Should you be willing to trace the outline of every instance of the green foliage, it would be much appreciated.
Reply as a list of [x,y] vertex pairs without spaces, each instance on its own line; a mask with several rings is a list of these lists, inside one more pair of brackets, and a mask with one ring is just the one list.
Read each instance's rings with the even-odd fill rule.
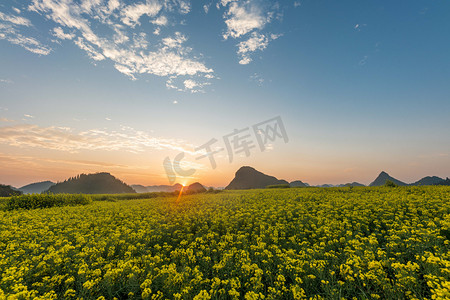
[[208,187],[207,193],[211,194],[215,194],[223,192],[224,191],[219,189],[215,189],[211,187],[209,189]]
[[398,187],[398,185],[394,183],[394,182],[390,180],[386,180],[385,184],[383,185],[386,187]]
[[91,195],[92,200],[97,201],[114,201],[127,200],[146,199],[155,198],[161,196],[171,196],[175,194],[178,194],[178,192],[150,192],[146,193],[139,193],[117,194],[99,194]]
[[57,206],[65,206],[86,205],[92,202],[92,200],[90,196],[79,194],[29,194],[27,195],[23,195],[10,197],[6,202],[5,207],[6,210],[26,209],[47,208]]
[[290,188],[290,185],[288,184],[276,184],[274,185],[269,185],[265,187],[269,189],[276,188]]
[[11,186],[7,185],[4,185],[0,184],[0,197],[8,197],[17,195],[21,195],[23,193],[20,191],[14,190]]

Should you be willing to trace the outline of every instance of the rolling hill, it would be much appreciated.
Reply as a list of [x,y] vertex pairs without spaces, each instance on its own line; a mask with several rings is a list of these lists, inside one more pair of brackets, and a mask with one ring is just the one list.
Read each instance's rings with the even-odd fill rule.
[[196,193],[200,193],[205,192],[207,191],[205,187],[201,184],[199,182],[195,182],[184,189],[184,192],[188,194]]
[[253,168],[248,166],[243,166],[235,173],[235,177],[225,189],[230,190],[253,189],[264,188],[270,185],[289,184],[286,180],[280,180],[275,177],[264,174],[264,173],[260,172]]
[[73,194],[77,193],[90,194],[109,194],[132,193],[136,193],[134,189],[120,180],[108,173],[96,173],[94,174],[82,174],[75,177],[70,178],[63,182],[58,183],[50,187],[46,192],[53,193],[64,193]]
[[416,182],[409,184],[414,186],[431,185],[435,185],[440,183],[445,180],[444,179],[436,176],[429,176],[425,177]]
[[393,182],[394,183],[399,186],[406,186],[407,184],[390,176],[389,174],[383,171],[378,175],[378,177],[368,186],[383,186],[388,180]]
[[47,190],[52,186],[56,184],[55,183],[50,181],[42,181],[44,182],[39,182],[26,185],[18,189],[25,194],[31,194],[38,193],[38,194],[43,192]]
[[151,186],[135,185],[131,185],[132,188],[138,193],[157,192],[171,192],[180,191],[182,187],[182,185],[177,183],[178,184],[170,185],[157,185]]
[[12,186],[0,184],[0,197],[8,197],[22,194],[22,192],[12,187]]
[[297,181],[293,181],[289,183],[290,187],[308,187],[308,185],[304,183],[300,180],[295,180]]

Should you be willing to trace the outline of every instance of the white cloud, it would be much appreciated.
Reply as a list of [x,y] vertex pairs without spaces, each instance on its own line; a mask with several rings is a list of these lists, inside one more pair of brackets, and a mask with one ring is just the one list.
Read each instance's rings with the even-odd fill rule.
[[301,2],[297,1],[294,2],[294,7],[296,8],[300,6],[301,6]]
[[204,92],[203,87],[204,89],[204,86],[211,84],[207,82],[198,82],[194,80],[190,79],[187,80],[184,80],[183,84],[184,86],[184,90],[186,91],[190,91],[191,93],[195,93]]
[[250,32],[255,29],[262,29],[266,23],[270,20],[267,16],[264,16],[262,9],[254,3],[249,1],[237,2],[222,1],[222,6],[229,5],[228,9],[225,16],[225,22],[227,26],[227,32],[223,36],[226,40],[228,37],[237,38]]
[[166,26],[168,24],[168,20],[166,16],[159,16],[159,17],[151,21],[151,23],[159,26]]
[[0,20],[3,21],[11,23],[17,25],[23,26],[27,26],[27,27],[31,26],[31,22],[27,19],[23,17],[19,16],[7,15],[1,12],[0,13]]
[[0,39],[4,39],[13,44],[18,45],[33,53],[41,55],[47,55],[51,52],[51,48],[42,44],[37,40],[31,37],[28,37],[22,34],[23,27],[30,27],[32,26],[31,22],[27,19],[23,17],[19,16],[10,15],[0,12]]
[[22,35],[19,28],[13,24],[7,24],[0,22],[0,39],[4,39],[13,44],[18,45],[31,52],[36,54],[43,55],[47,55],[53,50],[47,46],[42,44],[37,40],[33,38]]
[[100,61],[105,59],[105,58],[102,54],[98,52],[91,46],[83,41],[83,39],[79,37],[76,41],[75,39],[75,44],[81,49],[86,51],[89,57],[96,61]]
[[127,6],[122,12],[122,22],[127,25],[134,27],[137,23],[139,26],[139,20],[141,16],[146,15],[150,17],[154,17],[158,14],[162,7],[162,6],[158,1],[150,0],[145,3],[141,3]]
[[28,114],[24,114],[25,117],[28,118],[34,118],[34,116]]
[[21,10],[15,7],[11,8],[18,14],[22,13],[21,12]]
[[169,48],[173,48],[180,47],[182,43],[183,43],[187,40],[185,36],[178,32],[176,32],[175,35],[175,37],[168,37],[163,39],[162,41],[165,46]]
[[179,140],[154,137],[143,131],[136,130],[129,127],[124,127],[119,131],[109,131],[94,129],[80,132],[76,132],[70,128],[64,127],[41,127],[37,125],[26,125],[22,124],[8,127],[0,127],[0,143],[12,146],[27,148],[28,147],[62,151],[74,153],[83,150],[122,151],[135,152],[143,152],[150,149],[161,150],[169,150],[182,151],[191,154],[195,154],[193,150],[194,146]]
[[[59,25],[63,33],[68,31],[77,36],[73,41],[78,47],[86,52],[90,58],[96,61],[104,60],[113,62],[115,69],[132,79],[137,79],[137,75],[146,74],[161,76],[191,76],[202,77],[214,71],[196,59],[190,58],[192,49],[184,44],[187,40],[186,36],[178,32],[171,36],[164,37],[157,42],[149,43],[146,34],[137,27],[144,20],[143,16],[149,17],[148,21],[156,26],[153,38],[161,33],[159,27],[168,24],[167,12],[186,13],[191,9],[189,3],[181,0],[167,0],[163,3],[153,0],[127,5],[116,0],[84,0],[80,3],[70,0],[59,1],[53,0],[33,0],[32,4],[29,9],[42,15]],[[96,30],[101,26],[110,28],[113,34],[108,36],[103,29],[101,36]],[[153,48],[148,49],[149,45]]]
[[75,34],[71,33],[64,33],[63,29],[61,27],[57,27],[53,29],[53,35],[58,38],[63,40],[66,39],[70,40],[74,38],[75,36]]
[[190,89],[190,90],[193,89],[199,85],[193,80],[187,79],[189,80],[185,80],[184,83],[185,88]]
[[252,60],[249,56],[245,56],[239,60],[239,64],[244,65],[245,65],[249,64]]
[[250,81],[254,81],[255,82],[260,86],[262,86],[265,80],[260,75],[256,73],[255,73],[249,77]]
[[164,3],[165,8],[169,11],[176,11],[181,14],[186,14],[190,12],[191,8],[190,2],[185,0],[165,0]]
[[261,32],[264,30],[267,24],[271,23],[277,10],[279,9],[279,4],[275,3],[270,6],[268,1],[257,1],[245,0],[241,1],[233,0],[222,0],[218,6],[219,10],[221,6],[226,8],[224,16],[225,22],[227,29],[223,35],[224,39],[232,38],[241,40],[237,45],[238,49],[237,53],[240,57],[239,63],[244,65],[249,63],[253,60],[250,56],[251,52],[260,51],[266,49],[270,41],[277,39],[280,35]]
[[[0,79],[0,83],[11,84],[14,82],[8,79]],[[0,109],[1,111],[1,107]]]
[[368,25],[366,24],[356,24],[354,27],[355,30],[359,32],[364,27]]
[[271,40],[277,39],[281,35],[275,35],[273,34],[269,37],[259,33],[253,32],[248,40],[243,41],[238,44],[238,53],[241,57],[240,64],[247,64],[251,62],[250,54],[258,50],[261,51],[265,49],[268,45]]

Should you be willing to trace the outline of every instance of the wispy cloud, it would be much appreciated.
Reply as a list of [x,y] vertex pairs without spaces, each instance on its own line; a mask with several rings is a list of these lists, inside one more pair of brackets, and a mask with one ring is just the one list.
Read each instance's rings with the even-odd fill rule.
[[11,120],[7,118],[1,117],[0,118],[0,122],[16,122],[13,120]]
[[255,2],[249,1],[244,1],[238,2],[222,0],[222,6],[229,6],[224,16],[227,27],[227,31],[222,35],[226,39],[230,37],[235,38],[240,37],[256,29],[262,29],[266,23],[270,22],[270,17],[265,15],[261,7],[258,6]]
[[40,43],[39,41],[32,37],[25,36],[22,31],[24,27],[29,27],[32,25],[30,21],[24,17],[7,14],[0,12],[0,39],[4,39],[13,44],[16,44],[33,53],[41,55],[47,55],[53,50],[49,47]]
[[65,39],[70,40],[74,38],[75,36],[75,34],[71,33],[65,33],[61,27],[57,27],[53,29],[53,35],[58,38],[63,40]]
[[23,17],[20,16],[8,15],[1,12],[0,13],[0,20],[6,22],[16,25],[25,26],[31,26],[31,22],[27,19]]
[[238,44],[238,53],[241,57],[240,64],[249,64],[252,60],[250,54],[258,50],[262,51],[267,47],[270,41],[277,39],[280,35],[275,35],[273,34],[269,36],[265,35],[255,32],[254,31],[247,40],[243,41]]
[[[159,27],[168,24],[167,14],[187,14],[190,10],[189,2],[181,0],[167,0],[163,1],[151,0],[141,1],[126,5],[123,1],[113,0],[86,0],[79,2],[71,0],[60,1],[52,0],[33,0],[28,10],[38,13],[54,22],[57,26],[53,31],[53,35],[60,39],[70,39],[94,61],[109,61],[113,63],[115,69],[134,80],[142,74],[148,74],[165,77],[197,77],[207,82],[208,78],[204,76],[214,72],[191,54],[192,48],[184,44],[188,41],[186,36],[178,32],[148,43],[146,32],[141,27],[143,17],[155,26],[155,39],[160,33]],[[105,34],[105,31],[98,31],[99,27],[109,27],[112,34]]]
[[354,29],[354,30],[359,31],[361,31],[362,28],[368,25],[366,24],[355,24]]
[[21,147],[28,147],[64,151],[74,153],[84,150],[125,151],[137,153],[151,149],[158,150],[167,150],[182,151],[191,154],[196,153],[191,150],[195,147],[181,140],[154,137],[143,131],[136,130],[129,127],[124,127],[119,131],[111,131],[96,129],[78,132],[68,127],[42,127],[35,125],[20,124],[14,126],[0,127],[0,143],[12,146]]
[[359,66],[363,66],[367,63],[368,57],[366,54],[359,62],[359,64],[358,62]]
[[223,38],[226,40],[230,38],[237,39],[244,39],[237,44],[238,49],[237,54],[241,57],[239,63],[242,64],[248,64],[252,61],[251,54],[256,51],[261,51],[268,47],[269,42],[281,36],[268,33],[261,33],[265,26],[273,21],[275,13],[278,9],[278,4],[270,6],[270,2],[260,1],[251,1],[221,0],[219,7],[225,7],[224,17],[227,30],[223,34]]
[[250,81],[256,82],[259,86],[262,86],[265,80],[260,75],[256,73],[255,73],[249,77]]
[[8,79],[0,79],[0,83],[11,84],[13,83],[13,81]]
[[139,23],[140,25],[139,20],[141,16],[146,15],[152,17],[156,16],[162,8],[162,6],[159,2],[155,1],[148,1],[145,3],[139,3],[127,6],[122,10],[122,22],[127,25],[133,27]]

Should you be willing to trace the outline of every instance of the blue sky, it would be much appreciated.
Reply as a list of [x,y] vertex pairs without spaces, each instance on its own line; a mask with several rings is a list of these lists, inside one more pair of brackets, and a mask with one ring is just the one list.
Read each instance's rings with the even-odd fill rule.
[[[239,166],[250,165],[267,173],[289,180],[301,179],[312,184],[360,181],[367,184],[382,170],[409,183],[427,175],[450,176],[450,141],[448,131],[450,124],[450,42],[448,38],[450,3],[443,1],[203,1],[171,0],[128,1],[116,0],[49,0],[9,1],[0,3],[0,162],[0,182],[18,186],[38,180],[60,180],[81,172],[109,171],[130,183],[163,184],[168,181],[161,161],[182,151],[189,153],[184,163],[199,170],[193,178],[209,185],[222,186],[227,184]],[[194,148],[213,138],[220,140],[233,130],[247,127],[280,115],[289,136],[289,142],[275,141],[266,152],[253,151],[251,157],[243,156],[230,163],[225,155],[217,156],[218,166],[214,171],[206,161],[196,161]]]

